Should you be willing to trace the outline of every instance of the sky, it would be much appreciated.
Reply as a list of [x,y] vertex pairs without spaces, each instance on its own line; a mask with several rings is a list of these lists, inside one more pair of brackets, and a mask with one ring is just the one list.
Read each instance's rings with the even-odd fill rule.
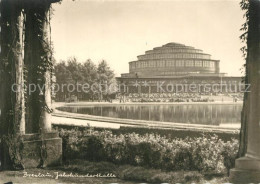
[[180,43],[200,49],[207,53],[212,55],[212,59],[220,60],[220,71],[229,75],[227,76],[241,76],[241,69],[244,62],[240,49],[243,45],[238,37],[243,33],[239,29],[244,22],[243,13],[240,9],[238,0],[166,0],[162,1],[156,0],[129,0],[125,1],[119,0],[115,1],[111,0],[64,0],[60,3],[52,5],[54,12],[51,22],[51,33],[54,46],[54,55],[57,61],[66,60],[70,57],[76,57],[80,63],[90,59],[97,65],[103,58],[107,61],[118,77],[122,73],[128,73],[129,69],[128,62],[137,60],[137,56],[144,54],[146,50],[150,50],[154,48],[170,42],[175,42]]

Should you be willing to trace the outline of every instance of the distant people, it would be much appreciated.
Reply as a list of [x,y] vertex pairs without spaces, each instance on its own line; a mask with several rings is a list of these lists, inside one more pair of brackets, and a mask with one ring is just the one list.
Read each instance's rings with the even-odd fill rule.
[[238,102],[236,101],[238,100],[236,96],[234,99],[234,102]]

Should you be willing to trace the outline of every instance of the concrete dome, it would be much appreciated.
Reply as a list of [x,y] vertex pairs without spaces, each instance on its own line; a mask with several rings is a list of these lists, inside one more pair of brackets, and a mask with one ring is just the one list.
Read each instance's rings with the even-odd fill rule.
[[175,76],[199,73],[218,74],[219,72],[219,60],[212,60],[210,54],[203,53],[203,51],[190,46],[187,46],[183,44],[175,43],[168,43],[160,47],[156,47],[151,50],[146,51],[144,55],[137,56],[138,60],[136,61],[129,62],[129,74],[122,74],[122,77],[137,77],[135,76],[144,77],[151,77],[160,76],[164,77],[169,76]]

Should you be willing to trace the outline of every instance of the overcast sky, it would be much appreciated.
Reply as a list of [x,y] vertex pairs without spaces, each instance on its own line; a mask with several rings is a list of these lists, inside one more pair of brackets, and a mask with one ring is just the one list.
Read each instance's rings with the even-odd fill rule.
[[141,1],[116,1],[106,0],[100,1],[78,0],[74,1],[70,0],[63,0],[61,4],[52,5],[55,11],[52,21],[52,41],[54,42],[55,56],[58,61],[62,59],[65,60],[73,55],[81,62],[91,58],[96,64],[102,59],[107,60],[112,68],[118,76],[129,71],[128,62],[137,60],[136,56],[143,54],[147,50],[172,42],[180,43],[200,49],[212,55],[212,59],[216,59],[220,60],[220,70],[230,76],[241,76],[240,69],[244,63],[240,49],[242,45],[238,35],[242,34],[239,30],[244,21],[243,14],[239,6],[239,1],[233,0],[217,0],[213,1],[199,0],[183,0],[153,1],[149,0]]

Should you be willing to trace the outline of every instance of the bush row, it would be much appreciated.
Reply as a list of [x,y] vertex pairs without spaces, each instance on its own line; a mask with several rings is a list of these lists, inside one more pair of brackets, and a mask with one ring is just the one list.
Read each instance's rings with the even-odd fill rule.
[[181,170],[194,171],[194,170],[206,173],[223,173],[234,166],[234,162],[238,149],[238,141],[235,139],[225,142],[218,138],[216,135],[212,136],[204,136],[196,138],[175,139],[171,140],[159,135],[153,134],[149,134],[141,135],[133,133],[115,135],[110,131],[105,131],[84,130],[80,131],[76,129],[70,130],[59,129],[60,135],[63,139],[63,151],[64,160],[75,159],[82,159],[92,161],[108,161],[117,164],[127,164],[165,170],[168,171],[179,171]]

